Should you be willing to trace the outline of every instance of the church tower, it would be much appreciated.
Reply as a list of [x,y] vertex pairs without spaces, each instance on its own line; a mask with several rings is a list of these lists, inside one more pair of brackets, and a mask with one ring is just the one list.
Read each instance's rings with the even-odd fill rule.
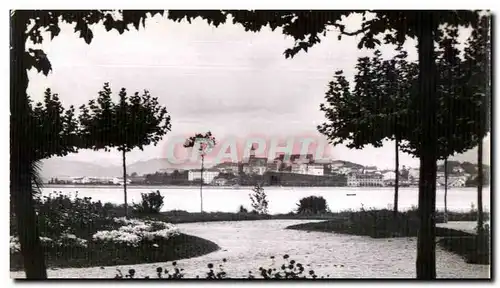
[[252,145],[252,146],[250,150],[250,158],[255,158],[255,150],[256,150],[253,144]]

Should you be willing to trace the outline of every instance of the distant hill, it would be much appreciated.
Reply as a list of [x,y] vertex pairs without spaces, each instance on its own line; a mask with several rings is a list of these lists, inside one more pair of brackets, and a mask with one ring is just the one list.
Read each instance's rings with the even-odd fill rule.
[[332,164],[342,164],[343,166],[344,167],[357,169],[364,168],[364,166],[363,165],[351,162],[342,160],[335,160],[330,163]]
[[[463,162],[477,163],[477,147],[475,147],[471,149],[461,154],[460,154],[450,157],[450,160],[454,160],[458,161]],[[489,135],[483,139],[483,163],[489,165],[491,165],[491,161],[490,157],[491,153],[490,146],[490,142],[491,140]]]
[[66,177],[89,176],[94,176],[111,177],[120,176],[122,172],[120,167],[115,165],[111,166],[105,166],[93,163],[88,162],[67,160],[58,158],[52,158],[50,159],[42,160],[42,169],[41,174],[43,179],[49,179],[55,177]]
[[[453,160],[449,160],[448,163],[448,171],[450,172],[456,167],[460,167],[467,173],[471,175],[476,175],[478,170],[477,169],[477,164],[472,163],[467,161],[463,162]],[[441,164],[437,165],[437,171],[440,172],[444,172],[444,164]],[[489,165],[483,164],[483,167],[484,171],[489,171],[490,168]]]
[[[100,164],[81,161],[76,161],[57,158],[42,160],[42,178],[46,180],[51,178],[62,177],[96,176],[105,177],[118,177],[122,176],[122,165],[115,165],[105,166]],[[170,162],[165,158],[159,158],[135,162],[127,165],[127,174],[137,173],[138,175],[151,174],[163,170],[172,171],[176,169],[180,170],[187,169],[199,168],[199,164],[195,163],[177,165]]]

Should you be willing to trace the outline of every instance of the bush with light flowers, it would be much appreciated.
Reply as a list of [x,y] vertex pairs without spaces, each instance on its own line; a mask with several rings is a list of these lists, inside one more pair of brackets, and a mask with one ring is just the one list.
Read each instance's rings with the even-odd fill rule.
[[115,218],[114,222],[124,225],[116,230],[106,231],[99,231],[92,236],[94,241],[110,242],[123,243],[137,247],[141,241],[154,241],[161,238],[165,240],[177,235],[179,235],[179,231],[177,227],[171,224],[160,221],[142,220],[138,219]]
[[[44,197],[37,201],[36,208],[40,225],[40,238],[46,259],[47,267],[52,268],[106,266],[159,262],[176,260],[200,256],[220,249],[216,244],[207,240],[197,237],[180,233],[178,228],[172,224],[151,219],[133,219],[119,218],[123,215],[121,207],[111,204],[92,201],[90,197],[82,198],[59,194]],[[23,269],[23,258],[20,252],[21,247],[17,235],[15,216],[11,211],[10,268],[14,271]]]

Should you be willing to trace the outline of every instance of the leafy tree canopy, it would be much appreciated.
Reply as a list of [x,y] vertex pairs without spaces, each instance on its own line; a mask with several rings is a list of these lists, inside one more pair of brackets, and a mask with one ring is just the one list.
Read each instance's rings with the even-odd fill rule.
[[[233,10],[204,10],[200,11],[188,10],[171,10],[167,12],[162,10],[36,10],[31,11],[17,10],[12,13],[20,13],[26,25],[28,31],[22,36],[36,44],[43,42],[42,31],[49,31],[51,39],[60,34],[59,23],[68,23],[75,24],[75,32],[89,45],[94,37],[91,26],[102,22],[107,31],[116,30],[121,34],[128,30],[145,26],[145,19],[157,15],[165,15],[168,19],[178,22],[185,20],[189,22],[197,18],[201,18],[211,25],[218,26],[230,21],[234,24],[241,24],[246,31],[258,32],[264,27],[270,27],[273,31],[278,28],[282,28],[282,33],[295,39],[295,46],[284,51],[286,57],[292,57],[301,51],[305,51],[321,42],[321,35],[325,36],[328,32],[335,30],[339,39],[343,36],[362,35],[358,47],[372,48],[382,43],[403,44],[407,37],[415,38],[423,20],[421,11],[365,10],[322,11],[286,10],[275,11],[263,10],[255,11]],[[479,11],[462,11],[424,11],[425,19],[434,19],[435,23],[456,26],[467,26],[476,24],[479,17]],[[47,75],[51,69],[51,65],[42,49],[29,49],[26,53],[28,69],[34,68]],[[361,28],[355,31],[349,31],[342,20],[352,14],[360,14],[363,18]]]
[[30,119],[24,126],[31,134],[30,143],[24,143],[33,148],[29,150],[34,154],[32,159],[39,160],[55,156],[64,156],[70,153],[76,152],[81,145],[78,130],[78,122],[75,116],[75,110],[73,106],[66,110],[61,103],[58,94],[54,94],[49,88],[44,92],[44,98],[43,103],[39,102],[34,105],[32,101],[29,102]]
[[[353,90],[341,70],[336,73],[325,96],[326,102],[319,107],[324,112],[327,122],[317,127],[319,132],[327,136],[333,145],[346,142],[349,148],[362,148],[366,145],[371,144],[376,147],[380,147],[384,139],[396,138],[406,141],[401,150],[418,156],[421,148],[422,125],[419,117],[425,117],[427,111],[419,111],[418,64],[407,62],[407,52],[398,47],[399,54],[391,60],[382,60],[380,51],[375,51],[373,58],[366,57],[358,58]],[[438,108],[437,123],[431,129],[435,129],[438,136],[438,156],[442,159],[454,154],[463,152],[477,145],[479,132],[478,119],[482,113],[481,106],[483,94],[478,91],[484,89],[485,85],[471,89],[468,84],[475,79],[485,79],[484,70],[477,69],[471,72],[468,66],[483,67],[487,65],[484,61],[485,57],[471,56],[466,61],[460,58],[456,40],[458,33],[456,28],[448,27],[441,31],[437,56],[438,81],[437,86]],[[474,49],[471,43],[479,42],[477,31],[469,40],[468,54],[475,54],[477,49],[484,51],[484,41]]]
[[167,112],[166,108],[160,105],[156,97],[152,97],[146,89],[142,95],[137,92],[129,97],[125,88],[122,88],[119,93],[120,100],[117,104],[112,101],[112,93],[109,83],[105,83],[102,91],[100,91],[97,100],[90,100],[87,107],[85,104],[80,107],[81,113],[79,117],[81,125],[81,136],[84,143],[84,147],[91,149],[98,150],[102,149],[109,150],[109,148],[115,147],[120,151],[128,152],[135,148],[143,150],[144,146],[152,144],[156,145],[167,132],[171,130],[170,116]]
[[204,134],[200,133],[196,133],[195,135],[190,137],[186,139],[186,141],[184,145],[185,148],[190,148],[195,147],[199,145],[198,149],[202,154],[203,156],[205,154],[213,148],[216,144],[216,140],[215,138],[210,131],[209,131]]

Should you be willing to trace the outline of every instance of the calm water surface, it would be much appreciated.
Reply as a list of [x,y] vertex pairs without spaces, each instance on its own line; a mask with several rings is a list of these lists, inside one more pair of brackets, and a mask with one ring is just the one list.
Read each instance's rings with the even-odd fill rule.
[[[362,207],[387,208],[393,203],[394,193],[394,188],[388,187],[381,188],[375,187],[371,188],[327,187],[264,187],[269,203],[269,210],[270,214],[287,213],[296,208],[300,199],[312,195],[324,197],[332,211],[337,211],[349,209],[357,210]],[[200,212],[200,189],[193,187],[175,187],[163,188],[149,187],[133,188],[128,187],[128,201],[138,203],[141,199],[141,193],[145,193],[158,190],[165,198],[165,204],[162,211],[177,210],[184,210],[190,212]],[[249,210],[251,202],[249,198],[251,187],[242,187],[238,189],[234,189],[211,187],[203,187],[203,206],[205,212],[236,212],[241,204]],[[43,194],[47,196],[50,192],[57,191],[73,195],[78,191],[79,197],[90,197],[94,200],[119,204],[123,203],[123,187],[113,187],[100,188],[92,187],[62,187],[52,188],[48,187],[43,189]],[[470,210],[471,206],[477,207],[477,188],[449,188],[448,193],[448,210],[457,211]],[[403,210],[418,205],[418,188],[399,188],[399,207]],[[490,211],[490,190],[487,186],[483,191],[483,202],[485,211]],[[436,209],[444,210],[444,190],[440,188],[437,192]],[[354,196],[347,196],[347,194],[357,194]]]

